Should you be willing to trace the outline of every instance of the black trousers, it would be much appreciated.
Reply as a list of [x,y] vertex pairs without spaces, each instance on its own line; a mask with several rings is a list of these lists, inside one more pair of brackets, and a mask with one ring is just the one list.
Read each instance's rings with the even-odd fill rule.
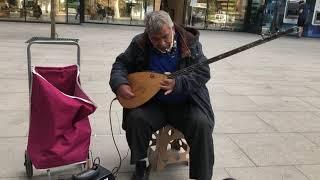
[[190,159],[190,168],[189,175],[191,179],[206,180],[211,180],[214,161],[214,151],[212,135],[213,129],[213,124],[202,110],[193,103],[176,104],[174,105],[162,104],[155,101],[151,101],[137,108],[131,109],[126,109],[124,117],[123,127],[126,131],[126,138],[131,151],[131,163],[133,164],[137,161],[147,157],[147,152],[152,133],[169,124],[183,133],[190,148],[189,161]]

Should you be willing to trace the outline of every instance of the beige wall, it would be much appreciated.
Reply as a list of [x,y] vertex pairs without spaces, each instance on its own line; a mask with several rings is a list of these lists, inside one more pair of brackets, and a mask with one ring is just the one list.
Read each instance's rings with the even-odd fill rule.
[[154,4],[155,2],[155,6],[154,10],[156,11],[160,10],[161,0],[155,0]]

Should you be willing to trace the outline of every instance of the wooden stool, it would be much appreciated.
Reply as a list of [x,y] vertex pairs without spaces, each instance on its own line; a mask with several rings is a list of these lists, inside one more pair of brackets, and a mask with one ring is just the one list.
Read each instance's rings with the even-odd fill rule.
[[162,128],[154,133],[149,147],[148,154],[149,161],[153,170],[162,170],[169,164],[180,163],[184,163],[188,166],[189,158],[189,152],[190,148],[187,144],[183,134],[179,131],[168,125],[163,128]]

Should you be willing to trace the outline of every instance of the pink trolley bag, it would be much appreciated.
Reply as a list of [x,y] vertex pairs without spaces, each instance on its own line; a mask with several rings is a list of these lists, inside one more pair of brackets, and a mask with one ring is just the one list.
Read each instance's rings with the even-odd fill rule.
[[[33,166],[37,169],[46,169],[49,179],[51,179],[50,168],[74,164],[84,164],[88,162],[91,131],[90,123],[88,116],[96,110],[96,106],[85,93],[81,88],[79,76],[80,54],[80,48],[76,40],[64,39],[55,39],[33,38],[26,42],[29,43],[27,51],[28,55],[28,67],[30,99],[30,114],[29,133],[24,165],[25,165],[28,178],[33,177]],[[71,45],[77,46],[78,53],[77,64],[64,67],[36,67],[31,68],[31,57],[30,48],[32,44],[48,44]]]

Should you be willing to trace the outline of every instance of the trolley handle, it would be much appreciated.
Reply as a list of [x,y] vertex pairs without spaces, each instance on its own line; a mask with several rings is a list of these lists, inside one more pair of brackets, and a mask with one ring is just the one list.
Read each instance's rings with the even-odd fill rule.
[[80,47],[78,43],[79,40],[77,39],[59,38],[51,39],[52,38],[42,37],[33,37],[27,41],[25,42],[28,43],[27,50],[28,71],[29,90],[30,90],[31,86],[31,76],[32,78],[31,69],[31,46],[34,44],[43,44],[62,45],[73,45],[77,47],[77,64],[79,67],[80,69]]

